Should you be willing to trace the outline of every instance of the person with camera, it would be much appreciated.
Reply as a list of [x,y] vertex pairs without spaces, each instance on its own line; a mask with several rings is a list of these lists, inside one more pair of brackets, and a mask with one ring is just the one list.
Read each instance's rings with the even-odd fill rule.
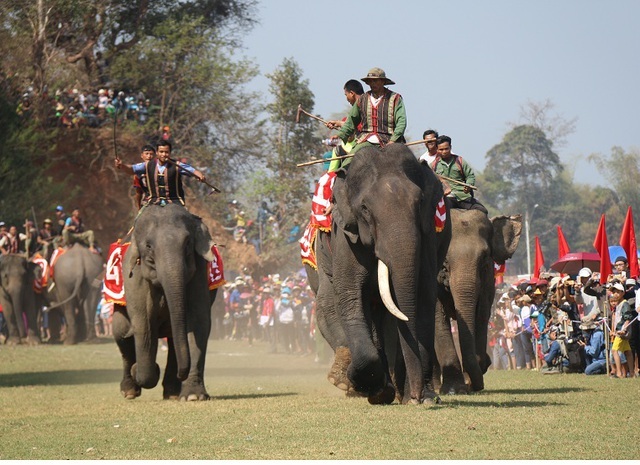
[[586,375],[606,374],[606,358],[604,334],[600,325],[592,321],[590,322],[584,322],[579,326],[583,332],[584,338],[580,338],[576,341],[584,351],[586,363],[586,367],[584,371]]
[[[629,373],[631,377],[635,366],[634,357],[629,342],[631,328],[630,327],[631,323],[636,320],[637,316],[636,312],[624,298],[625,289],[621,282],[615,282],[611,287],[611,305],[615,307],[612,324],[614,339],[612,349],[612,353],[614,360],[616,369],[616,373],[610,376],[614,378],[625,377]],[[628,370],[623,371],[623,365],[621,360],[620,351],[626,356]]]
[[575,290],[575,297],[576,303],[582,308],[582,319],[587,318],[587,321],[592,321],[603,313],[604,299],[599,299],[593,295],[588,294],[585,289],[586,286],[593,274],[587,266],[579,270],[574,286]]
[[550,344],[549,349],[544,355],[544,360],[546,364],[546,369],[543,373],[560,373],[559,364],[561,362],[564,367],[569,367],[569,361],[565,359],[559,360],[561,356],[561,347],[558,338],[560,331],[559,327],[556,325],[552,325],[548,328],[548,332]]

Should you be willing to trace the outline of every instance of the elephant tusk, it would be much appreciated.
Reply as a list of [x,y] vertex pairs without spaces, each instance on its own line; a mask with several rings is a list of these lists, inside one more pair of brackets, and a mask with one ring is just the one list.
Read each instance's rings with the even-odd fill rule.
[[402,313],[398,307],[395,304],[391,295],[389,283],[389,271],[387,266],[380,260],[378,260],[378,282],[380,295],[385,306],[392,315],[403,321],[408,321],[408,317]]

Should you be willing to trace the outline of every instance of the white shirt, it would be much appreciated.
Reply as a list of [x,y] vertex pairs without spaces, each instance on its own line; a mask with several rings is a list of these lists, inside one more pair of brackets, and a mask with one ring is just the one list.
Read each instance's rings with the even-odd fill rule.
[[420,156],[419,161],[422,163],[427,163],[427,164],[431,169],[431,167],[437,156],[437,154],[432,156],[433,155],[430,155],[428,150]]

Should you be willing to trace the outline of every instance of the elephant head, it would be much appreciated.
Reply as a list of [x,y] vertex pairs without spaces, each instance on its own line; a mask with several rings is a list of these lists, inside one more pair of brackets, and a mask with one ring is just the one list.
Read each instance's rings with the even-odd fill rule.
[[[23,341],[33,344],[39,343],[39,339],[36,318],[35,297],[33,289],[33,285],[38,266],[34,263],[27,261],[23,256],[15,254],[0,255],[0,304],[2,304],[9,331],[8,344],[18,344]],[[23,315],[26,314],[27,325],[24,324]]]
[[379,300],[396,317],[401,348],[408,374],[412,400],[418,402],[425,400],[423,376],[429,365],[429,350],[433,337],[433,312],[435,307],[438,241],[434,223],[435,206],[442,198],[442,187],[433,173],[422,168],[408,148],[402,144],[390,144],[382,150],[366,148],[359,151],[350,165],[347,173],[340,173],[335,181],[334,190],[335,207],[333,211],[333,284],[337,307],[349,338],[352,360],[348,375],[356,390],[375,396],[381,389],[385,390],[387,363],[385,358],[382,323],[384,319],[376,312]]
[[[162,308],[168,308],[169,320],[176,353],[178,379],[185,380],[189,374],[191,363],[187,333],[192,330],[193,321],[189,322],[187,312],[194,311],[189,307],[200,305],[197,299],[205,299],[204,305],[209,306],[205,260],[213,259],[211,248],[214,243],[205,224],[181,206],[170,204],[163,207],[154,205],[146,207],[137,219],[132,239],[125,260],[130,271],[125,278],[125,290],[127,297],[127,307],[131,318],[136,347],[136,377],[140,386],[147,388],[154,387],[157,383],[159,374],[156,370],[155,358],[157,349],[158,329]],[[152,303],[148,305],[149,298]]]

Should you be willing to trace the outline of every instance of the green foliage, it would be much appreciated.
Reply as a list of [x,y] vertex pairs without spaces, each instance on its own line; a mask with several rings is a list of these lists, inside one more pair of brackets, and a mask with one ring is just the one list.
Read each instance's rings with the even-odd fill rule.
[[631,205],[634,212],[640,213],[640,185],[638,181],[640,178],[640,149],[634,147],[627,151],[620,147],[615,146],[611,149],[611,153],[608,157],[601,154],[593,154],[588,157],[588,160],[594,163],[607,181],[611,189],[615,191],[621,203],[626,206]]

